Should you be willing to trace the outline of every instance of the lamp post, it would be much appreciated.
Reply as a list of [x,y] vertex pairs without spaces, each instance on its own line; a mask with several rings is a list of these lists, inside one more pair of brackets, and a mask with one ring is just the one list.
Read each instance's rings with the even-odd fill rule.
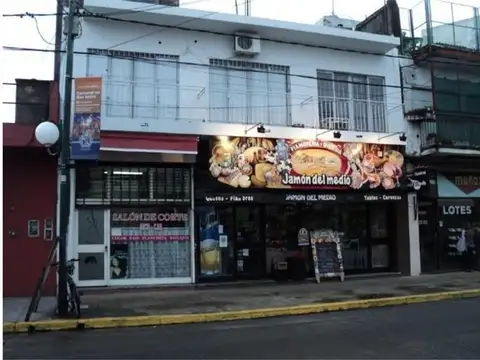
[[[68,315],[67,273],[67,256],[66,252],[67,242],[69,211],[70,204],[69,199],[69,177],[63,169],[64,166],[61,155],[59,159],[60,183],[60,191],[58,201],[60,206],[58,216],[59,220],[58,245],[59,263],[58,270],[57,314],[62,317]],[[52,147],[57,147],[60,154],[69,151],[69,144],[64,144],[61,138],[61,132],[58,126],[54,122],[46,121],[39,124],[35,130],[35,137],[38,142],[46,147],[47,151],[50,155],[57,155],[57,151],[52,151]]]
[[66,26],[66,62],[64,94],[63,98],[64,102],[64,109],[63,118],[60,124],[60,128],[52,122],[47,121],[39,124],[35,131],[36,140],[41,144],[47,147],[50,154],[55,155],[50,149],[54,145],[58,145],[59,153],[59,158],[58,165],[60,186],[59,193],[59,211],[58,218],[59,222],[58,245],[59,262],[58,279],[57,306],[58,316],[63,317],[68,316],[67,269],[67,241],[70,211],[70,173],[69,169],[70,159],[70,133],[72,89],[74,38],[73,30],[76,10],[76,0],[69,0],[69,9]]

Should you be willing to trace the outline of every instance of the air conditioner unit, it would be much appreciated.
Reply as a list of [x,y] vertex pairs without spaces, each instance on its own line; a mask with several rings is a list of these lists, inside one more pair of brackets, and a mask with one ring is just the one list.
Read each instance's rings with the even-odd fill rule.
[[259,54],[261,49],[260,44],[260,38],[258,35],[246,33],[237,33],[234,37],[235,44],[234,45],[235,54],[243,56],[253,56]]

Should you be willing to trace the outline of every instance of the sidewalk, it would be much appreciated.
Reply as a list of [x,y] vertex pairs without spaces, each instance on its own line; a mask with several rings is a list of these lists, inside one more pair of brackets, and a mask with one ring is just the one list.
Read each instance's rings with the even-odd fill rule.
[[467,273],[457,272],[445,274],[425,275],[417,277],[391,277],[352,279],[347,278],[343,283],[333,280],[318,284],[313,282],[291,283],[264,282],[256,284],[213,286],[176,288],[132,289],[113,291],[100,291],[87,293],[82,296],[82,303],[89,307],[83,311],[82,318],[154,315],[193,314],[271,308],[357,300],[361,300],[476,289],[480,289],[480,272]]
[[[29,305],[31,301],[31,298],[3,298],[3,322],[16,322],[23,321],[26,315]],[[31,317],[31,321],[47,320],[52,318],[55,314],[56,310],[56,297],[42,297],[39,303],[38,307],[37,312],[33,313]]]
[[404,277],[348,278],[342,283],[337,280],[326,281],[319,284],[312,281],[295,283],[291,282],[280,283],[269,281],[212,285],[189,285],[177,287],[137,288],[85,290],[82,296],[82,319],[51,319],[41,320],[37,317],[32,317],[33,322],[25,323],[18,320],[4,323],[4,333],[21,332],[123,327],[150,326],[261,318],[278,316],[301,315],[323,312],[357,309],[472,297],[480,297],[480,272],[467,273],[457,272],[445,274],[426,275],[415,277]]

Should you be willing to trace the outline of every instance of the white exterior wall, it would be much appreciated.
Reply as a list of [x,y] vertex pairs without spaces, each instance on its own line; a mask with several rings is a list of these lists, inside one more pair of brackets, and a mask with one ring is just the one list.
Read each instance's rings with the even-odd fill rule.
[[[82,34],[75,42],[75,51],[86,52],[88,48],[105,49],[124,42],[125,44],[112,48],[115,50],[176,55],[180,57],[179,62],[195,63],[201,66],[180,65],[179,86],[179,112],[177,121],[150,120],[148,128],[139,126],[149,120],[135,119],[109,118],[102,109],[102,130],[144,131],[170,133],[184,133],[240,136],[244,135],[245,125],[209,123],[209,71],[208,66],[210,58],[241,60],[246,59],[235,57],[233,50],[233,36],[227,36],[174,29],[153,28],[149,26],[89,19],[82,22]],[[250,61],[290,67],[291,101],[291,124],[302,123],[307,127],[318,121],[317,86],[316,69],[385,77],[385,83],[392,86],[385,89],[387,104],[387,133],[405,131],[401,101],[399,63],[397,58],[315,48],[265,41],[261,42],[261,53]],[[349,132],[342,131],[341,141],[374,142],[397,144],[405,144],[399,141],[398,136],[392,136],[379,140],[384,134]],[[314,129],[294,129],[290,127],[275,127],[264,136],[275,137],[315,138],[318,132]],[[75,55],[74,77],[87,76],[87,55]],[[331,132],[324,135],[323,139],[334,139]],[[107,76],[106,73],[96,75]]]

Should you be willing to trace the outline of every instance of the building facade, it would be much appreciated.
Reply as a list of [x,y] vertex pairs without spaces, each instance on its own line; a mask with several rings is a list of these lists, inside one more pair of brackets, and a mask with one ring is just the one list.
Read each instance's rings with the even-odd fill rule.
[[409,127],[409,144],[407,148],[412,172],[421,172],[423,178],[417,179],[423,184],[418,194],[418,210],[422,272],[457,270],[462,267],[461,254],[455,249],[459,234],[469,221],[477,226],[480,222],[478,203],[479,192],[480,138],[480,71],[480,20],[478,8],[450,4],[451,11],[440,14],[436,9],[445,8],[445,4],[432,0],[424,0],[416,11],[425,14],[425,28],[420,32],[413,29],[407,32],[405,54],[412,58],[402,64],[402,79],[404,86],[405,112]]
[[418,266],[410,251],[410,235],[404,231],[413,217],[408,204],[412,201],[403,180],[405,141],[398,57],[399,38],[315,25],[310,25],[160,6],[138,8],[138,2],[85,0],[80,34],[75,40],[74,78],[101,78],[101,95],[98,161],[76,159],[72,171],[72,210],[69,252],[72,257],[79,257],[78,282],[80,286],[190,283],[209,280],[268,277],[275,262],[293,258],[301,259],[307,274],[311,268],[309,249],[298,243],[299,231],[328,227],[342,233],[346,272],[399,272],[416,275]]
[[[3,123],[3,130],[3,241],[4,297],[29,297],[33,295],[48,259],[56,232],[55,228],[57,189],[56,157],[50,155],[34,139],[35,126],[44,119],[56,120],[56,115],[49,110],[56,108],[57,99],[55,95],[57,87],[49,81],[17,80],[16,123]],[[53,267],[47,275],[42,292],[43,296],[54,296],[56,292],[56,275]]]

